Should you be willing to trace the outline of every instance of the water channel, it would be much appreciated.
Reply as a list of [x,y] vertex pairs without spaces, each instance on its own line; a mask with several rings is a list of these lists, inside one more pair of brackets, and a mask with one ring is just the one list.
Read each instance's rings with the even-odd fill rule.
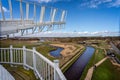
[[[68,80],[79,80],[85,67],[89,61],[93,54],[95,50],[93,47],[87,46],[85,51],[83,53],[71,66],[64,74],[67,79]],[[55,57],[60,57],[61,56],[60,52],[64,49],[62,48],[58,48],[55,50],[50,52],[50,56],[51,55]]]
[[86,49],[81,56],[77,59],[75,63],[72,64],[72,65],[64,74],[67,79],[68,80],[79,80],[85,67],[89,61],[93,54],[95,50],[93,47],[88,47],[90,46],[86,47]]

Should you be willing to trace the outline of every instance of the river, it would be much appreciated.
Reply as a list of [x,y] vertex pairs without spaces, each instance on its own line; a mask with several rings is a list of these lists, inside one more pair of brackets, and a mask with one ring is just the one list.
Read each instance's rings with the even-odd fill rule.
[[86,49],[83,53],[75,62],[75,64],[74,62],[71,66],[64,74],[67,79],[68,80],[79,80],[85,67],[89,61],[93,54],[95,50],[93,47],[88,46],[87,48],[86,46]]

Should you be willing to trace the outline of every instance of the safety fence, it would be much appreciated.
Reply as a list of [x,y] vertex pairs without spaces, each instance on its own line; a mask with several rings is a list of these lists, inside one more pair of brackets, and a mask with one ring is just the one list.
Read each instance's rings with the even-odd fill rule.
[[31,50],[32,49],[27,49],[24,45],[23,48],[13,48],[12,44],[10,47],[11,48],[0,48],[0,63],[3,63],[12,65],[16,64],[14,65],[24,65],[22,66],[26,69],[31,69],[35,72],[34,73],[38,79],[39,78],[41,80],[66,80],[65,76],[64,76],[59,67],[59,62],[58,60],[54,60],[54,62],[51,61],[42,55],[38,52],[36,51],[35,47]]

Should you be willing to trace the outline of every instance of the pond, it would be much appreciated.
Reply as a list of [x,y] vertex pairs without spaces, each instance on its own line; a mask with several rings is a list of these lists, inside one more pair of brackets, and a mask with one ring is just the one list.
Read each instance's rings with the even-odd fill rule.
[[50,55],[57,58],[63,56],[59,53],[65,48],[56,47],[58,48],[56,50],[50,51]]

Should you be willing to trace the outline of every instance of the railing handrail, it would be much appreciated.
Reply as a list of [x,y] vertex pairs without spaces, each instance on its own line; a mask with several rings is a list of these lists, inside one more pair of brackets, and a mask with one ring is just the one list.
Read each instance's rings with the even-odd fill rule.
[[[35,54],[36,54],[44,61],[49,65],[54,68],[57,73],[59,76],[61,80],[66,80],[66,79],[59,67],[60,66],[58,66],[54,63],[41,54],[37,51],[33,49],[21,48],[17,48],[11,47],[9,48],[0,48],[2,50],[8,50],[6,49],[15,50],[23,50],[33,52]],[[30,68],[32,67],[28,65]],[[24,63],[23,62],[23,64],[24,64]],[[34,68],[33,67],[33,69],[34,69]]]

